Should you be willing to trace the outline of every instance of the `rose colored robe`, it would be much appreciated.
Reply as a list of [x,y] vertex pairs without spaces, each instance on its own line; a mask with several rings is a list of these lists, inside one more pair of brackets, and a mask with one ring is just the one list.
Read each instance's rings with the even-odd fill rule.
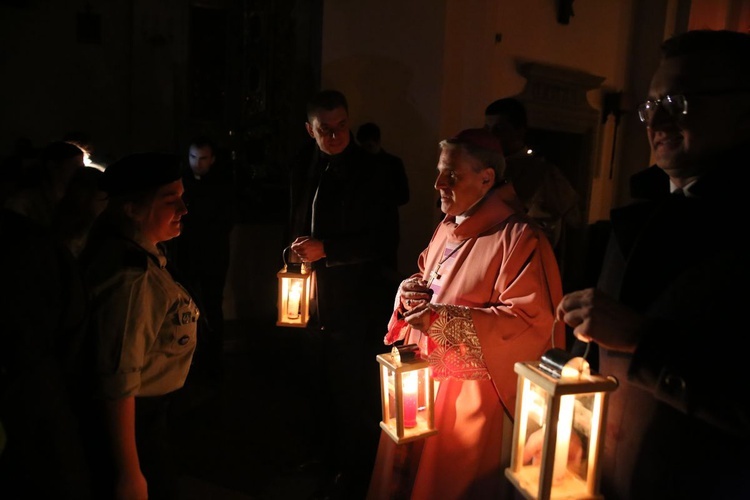
[[[432,304],[451,304],[469,307],[473,326],[462,332],[452,332],[453,338],[464,336],[458,345],[438,350],[432,340],[426,343],[426,336],[408,327],[395,310],[390,322],[386,345],[403,338],[405,343],[417,343],[431,352],[431,366],[456,367],[456,376],[449,376],[440,382],[436,397],[435,410],[437,434],[422,441],[397,446],[383,433],[367,498],[374,499],[412,498],[417,499],[447,499],[502,498],[509,487],[504,475],[507,459],[500,460],[503,448],[509,448],[510,428],[503,429],[504,412],[513,419],[515,408],[517,375],[514,371],[515,362],[539,359],[551,345],[555,308],[562,296],[561,281],[553,250],[541,231],[525,217],[511,184],[506,184],[490,192],[475,214],[456,226],[454,217],[448,216],[439,224],[428,247],[419,257],[420,275],[425,279],[443,257],[446,241],[468,240],[456,253],[456,263],[440,278],[441,290],[433,297]],[[467,375],[460,358],[478,341],[481,351],[480,368]],[[564,326],[555,326],[555,346],[564,347]]]

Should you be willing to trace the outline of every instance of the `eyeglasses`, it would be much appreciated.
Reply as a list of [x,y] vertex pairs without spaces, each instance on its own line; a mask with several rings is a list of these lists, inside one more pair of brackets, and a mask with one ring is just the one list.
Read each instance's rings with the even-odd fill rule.
[[317,127],[317,131],[321,136],[330,138],[334,136],[334,135],[338,136],[349,128],[348,119],[341,122],[332,126],[325,125],[321,127]]
[[[688,101],[685,95],[680,94],[678,95],[666,95],[660,99],[650,99],[639,105],[637,109],[640,120],[647,125],[650,124],[659,108],[661,108],[674,118],[678,118],[688,114]],[[690,92],[691,98],[697,96],[726,96],[750,92],[750,89],[742,87],[742,88],[727,89],[707,90],[695,92]]]
[[637,109],[640,120],[647,125],[652,121],[657,111],[660,107],[672,117],[677,117],[687,115],[688,111],[688,101],[684,95],[667,95],[659,99],[650,99],[639,105]]

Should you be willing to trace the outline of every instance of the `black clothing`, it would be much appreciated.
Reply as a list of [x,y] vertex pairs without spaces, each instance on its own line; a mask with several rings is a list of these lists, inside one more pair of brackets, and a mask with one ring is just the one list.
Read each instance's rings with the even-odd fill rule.
[[290,171],[290,244],[296,237],[308,235],[322,241],[327,257],[313,263],[317,288],[317,307],[310,325],[311,358],[317,365],[313,370],[324,375],[323,379],[310,378],[313,408],[311,413],[321,419],[311,432],[312,445],[319,447],[324,464],[332,473],[343,471],[350,499],[363,498],[372,469],[380,430],[379,372],[375,356],[386,351],[383,341],[395,291],[388,277],[386,262],[389,221],[384,217],[387,201],[384,197],[375,159],[352,141],[341,154],[332,157],[322,154],[313,141],[300,152]]
[[408,180],[402,159],[385,151],[381,148],[375,155],[379,168],[378,172],[382,177],[383,194],[387,199],[385,216],[387,223],[388,233],[386,233],[386,263],[393,271],[393,278],[397,286],[400,281],[398,274],[398,249],[400,241],[400,228],[399,207],[409,202],[410,194]]
[[[372,309],[370,300],[380,297],[380,289],[387,275],[384,263],[387,258],[387,235],[390,229],[384,214],[387,203],[381,193],[380,178],[375,175],[376,164],[371,156],[352,141],[344,152],[333,157],[322,156],[314,142],[303,149],[290,171],[291,185],[290,197],[291,201],[290,244],[296,237],[308,235],[323,242],[327,257],[312,264],[317,276],[318,308],[317,325],[326,328],[347,327],[353,321],[362,322]],[[390,303],[387,317],[378,316],[384,329],[390,315]]]
[[223,367],[224,317],[223,312],[224,291],[230,260],[230,236],[236,220],[236,197],[231,180],[220,163],[213,165],[208,173],[197,180],[188,166],[184,169],[182,178],[185,191],[183,198],[189,211],[182,219],[183,224],[180,236],[166,242],[170,265],[174,273],[179,275],[200,306],[202,320],[198,326],[198,344],[189,383],[197,376],[205,376],[214,383],[222,379]]
[[744,476],[750,465],[750,419],[744,397],[744,363],[711,353],[714,338],[724,347],[742,343],[741,313],[750,301],[747,284],[750,279],[750,264],[744,244],[732,238],[744,225],[746,209],[744,198],[748,182],[747,148],[719,159],[691,186],[690,197],[671,195],[661,176],[650,174],[657,187],[651,187],[652,199],[612,210],[612,233],[598,287],[649,318],[636,351],[632,356],[600,349],[600,372],[618,377],[621,386],[611,395],[603,457],[602,494],[607,498],[748,498],[750,485]]
[[0,311],[3,323],[0,333],[0,419],[7,435],[7,446],[0,454],[0,495],[4,498],[41,498],[82,499],[91,498],[90,471],[86,459],[77,405],[80,361],[87,304],[80,274],[71,254],[54,240],[47,231],[29,219],[5,209],[0,209],[0,263],[0,282],[3,288]]
[[646,200],[654,200],[668,195],[670,187],[669,176],[660,168],[656,165],[653,165],[632,175],[629,180],[630,196],[635,199]]

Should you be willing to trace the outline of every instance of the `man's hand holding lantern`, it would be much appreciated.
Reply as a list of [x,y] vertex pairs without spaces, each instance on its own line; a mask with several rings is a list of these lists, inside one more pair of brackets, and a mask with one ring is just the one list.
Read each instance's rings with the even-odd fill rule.
[[557,318],[573,328],[573,334],[580,340],[584,342],[596,341],[603,349],[630,353],[634,352],[638,344],[641,328],[645,321],[645,317],[596,288],[590,288],[565,294],[557,308]]
[[291,250],[305,262],[314,262],[326,257],[324,246],[322,241],[307,236],[303,236],[295,239],[295,240],[291,245]]

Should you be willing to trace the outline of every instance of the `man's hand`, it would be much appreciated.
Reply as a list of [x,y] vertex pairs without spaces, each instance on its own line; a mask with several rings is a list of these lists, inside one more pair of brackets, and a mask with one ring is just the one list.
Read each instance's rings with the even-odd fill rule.
[[434,320],[433,315],[433,306],[428,303],[423,303],[404,313],[404,320],[413,328],[422,332],[427,333]]
[[409,279],[402,281],[399,287],[399,297],[403,312],[409,311],[421,305],[429,303],[432,297],[433,291],[427,285],[425,281],[419,278],[409,278]]
[[621,304],[600,290],[593,288],[572,292],[564,296],[557,308],[556,317],[574,328],[573,333],[580,340],[584,342],[594,341],[605,349],[624,352],[634,352],[639,340],[639,330],[645,318],[628,307]]
[[326,257],[323,242],[308,236],[303,236],[295,239],[291,246],[291,250],[295,252],[304,262],[314,262],[323,258]]

